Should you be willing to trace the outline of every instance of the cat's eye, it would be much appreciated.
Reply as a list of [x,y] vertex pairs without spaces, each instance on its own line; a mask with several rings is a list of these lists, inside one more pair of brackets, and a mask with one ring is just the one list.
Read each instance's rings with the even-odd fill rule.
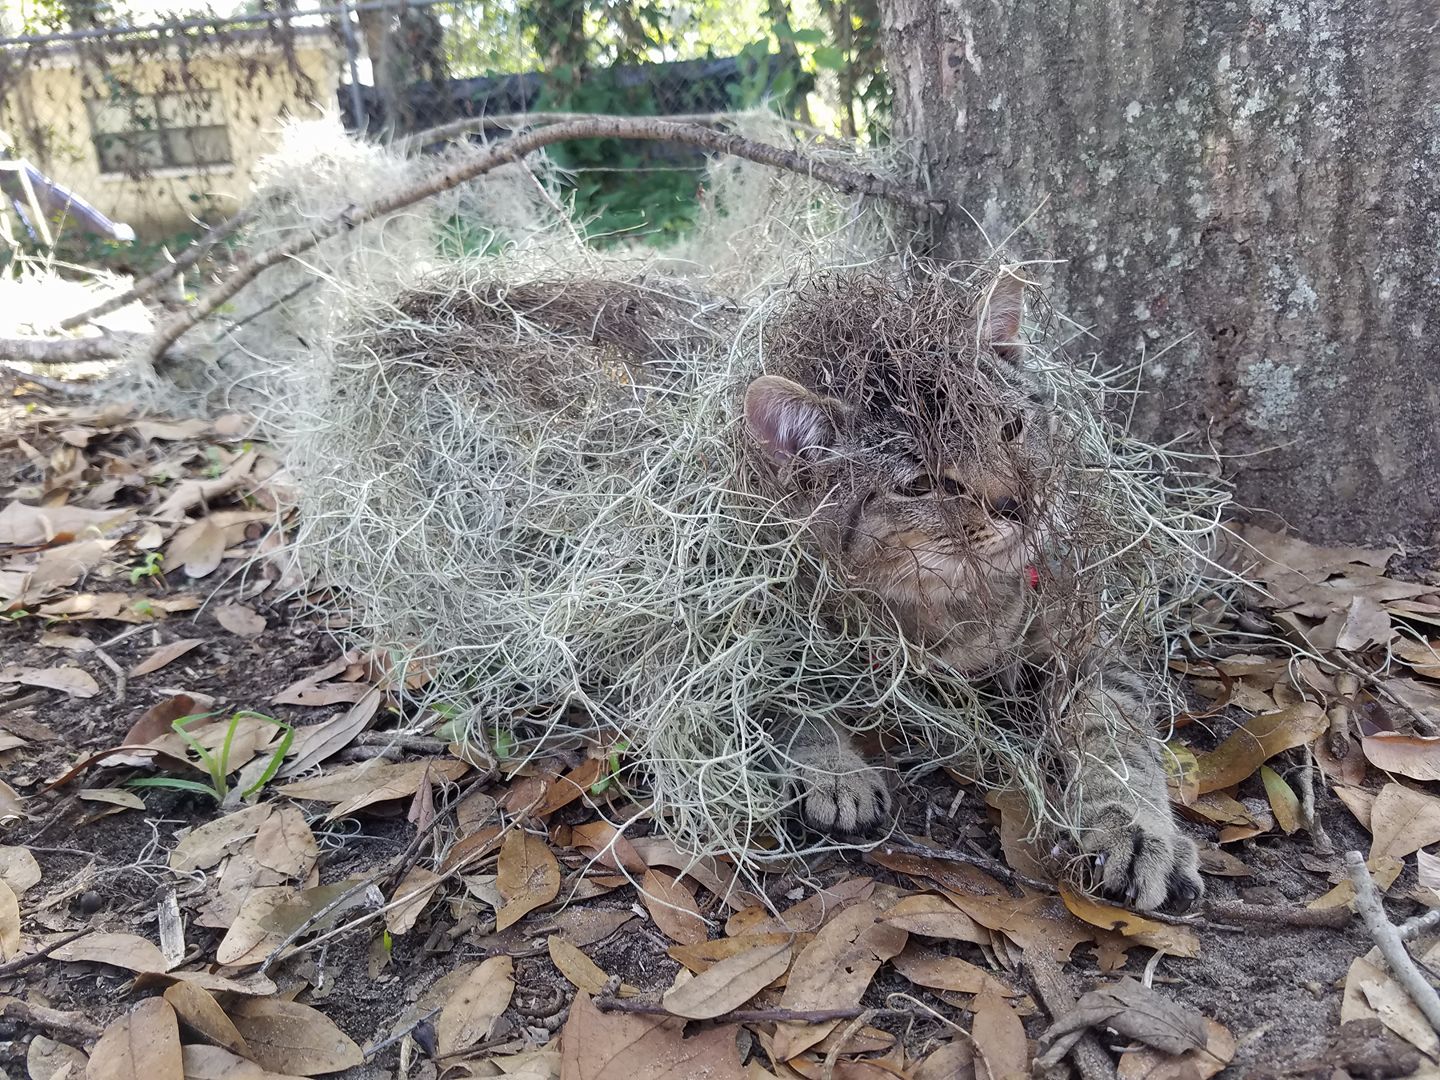
[[916,476],[906,483],[898,486],[896,490],[899,495],[909,498],[918,498],[934,493],[934,479],[927,473],[923,473]]
[[1020,437],[1024,429],[1024,422],[1023,415],[1017,412],[1000,428],[999,437],[1002,442],[1013,442]]
[[961,484],[947,475],[936,477],[929,473],[922,473],[917,475],[908,482],[897,487],[895,492],[905,498],[917,498],[935,494],[938,490],[946,496],[952,497],[964,494],[965,490]]

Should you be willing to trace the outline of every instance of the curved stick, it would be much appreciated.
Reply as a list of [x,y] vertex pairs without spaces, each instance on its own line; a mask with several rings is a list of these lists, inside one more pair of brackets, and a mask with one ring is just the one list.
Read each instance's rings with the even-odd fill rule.
[[350,207],[331,218],[255,256],[199,300],[195,307],[172,318],[157,330],[144,353],[152,363],[159,360],[176,340],[228,301],[267,268],[302,253],[330,237],[406,207],[524,157],[553,142],[589,138],[617,138],[676,142],[696,146],[718,154],[727,154],[811,177],[845,192],[871,195],[930,213],[943,213],[947,204],[914,189],[870,172],[820,161],[797,152],[697,125],[639,117],[597,117],[558,123],[519,134],[445,170],[423,182],[358,207]]

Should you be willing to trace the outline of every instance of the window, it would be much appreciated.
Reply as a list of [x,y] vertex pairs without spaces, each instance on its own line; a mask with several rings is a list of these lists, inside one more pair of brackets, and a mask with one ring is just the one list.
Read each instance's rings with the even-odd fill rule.
[[186,168],[230,163],[230,147],[219,96],[215,91],[198,89],[172,93],[113,96],[108,100],[88,103],[94,140],[102,173],[142,173],[161,168]]

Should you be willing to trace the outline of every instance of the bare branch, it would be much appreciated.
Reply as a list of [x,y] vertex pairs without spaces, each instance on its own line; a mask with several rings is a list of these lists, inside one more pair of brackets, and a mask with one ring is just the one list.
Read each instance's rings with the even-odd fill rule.
[[144,339],[144,335],[130,334],[108,334],[103,336],[79,338],[0,338],[0,363],[63,364],[89,362],[117,359]]
[[199,300],[193,308],[179,314],[158,328],[147,350],[151,362],[158,361],[174,342],[224,304],[267,268],[293,257],[338,234],[404,208],[526,156],[552,143],[575,139],[604,137],[677,142],[812,177],[845,192],[870,195],[929,213],[943,213],[946,204],[912,188],[869,172],[818,160],[800,153],[697,125],[640,117],[598,117],[559,123],[518,134],[440,172],[433,177],[359,207],[353,207],[253,257]]
[[1355,888],[1355,908],[1364,921],[1372,939],[1379,948],[1392,977],[1406,992],[1436,1032],[1440,1032],[1440,995],[1420,971],[1406,949],[1399,930],[1385,914],[1379,892],[1361,854],[1357,851],[1349,851],[1345,857],[1348,871]]
[[59,325],[61,329],[71,329],[91,322],[153,292],[162,285],[196,264],[217,244],[228,238],[252,219],[256,209],[250,205],[210,231],[173,262],[168,263],[132,285],[130,289],[91,308],[62,320]]

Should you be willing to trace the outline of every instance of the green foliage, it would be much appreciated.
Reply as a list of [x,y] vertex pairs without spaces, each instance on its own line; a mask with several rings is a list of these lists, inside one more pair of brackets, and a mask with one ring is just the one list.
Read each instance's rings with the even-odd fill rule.
[[141,580],[151,579],[163,576],[163,553],[159,551],[146,552],[141,563],[131,568],[129,572],[129,580],[132,585],[138,585]]
[[194,714],[181,717],[172,722],[172,730],[186,742],[210,777],[209,784],[175,777],[147,777],[126,781],[129,787],[181,790],[209,795],[218,803],[223,803],[229,794],[230,757],[234,738],[241,722],[247,719],[257,719],[278,727],[282,730],[281,738],[259,778],[241,792],[241,798],[248,798],[263,789],[276,774],[293,741],[295,729],[286,722],[254,711],[243,710],[231,715],[219,753],[212,752],[186,729],[192,722],[213,717],[214,713]]

